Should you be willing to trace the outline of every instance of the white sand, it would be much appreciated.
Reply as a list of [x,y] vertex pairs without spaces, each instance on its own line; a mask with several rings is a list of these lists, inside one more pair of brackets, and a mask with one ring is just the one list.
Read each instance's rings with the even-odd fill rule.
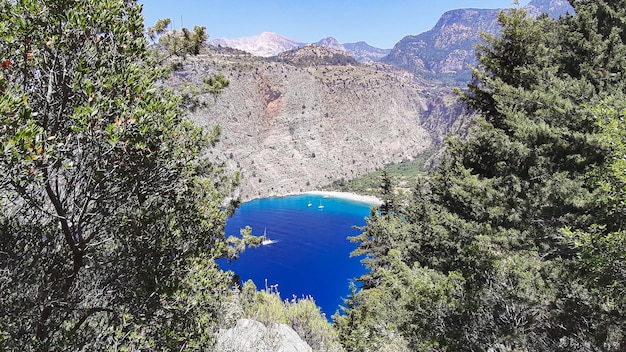
[[353,193],[346,192],[326,191],[308,191],[301,194],[321,195],[327,197],[332,197],[350,200],[352,201],[361,202],[373,205],[379,205],[383,202],[378,198],[373,196],[369,196],[361,195]]

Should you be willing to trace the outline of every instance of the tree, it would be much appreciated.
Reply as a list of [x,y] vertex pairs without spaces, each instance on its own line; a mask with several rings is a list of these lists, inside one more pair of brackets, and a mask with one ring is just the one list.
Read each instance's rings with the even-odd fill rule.
[[[622,56],[612,60],[601,51],[622,52],[624,45],[620,30],[609,27],[625,18],[618,1],[585,2],[574,2],[577,15],[554,21],[544,16],[531,20],[522,8],[500,13],[501,30],[498,36],[485,36],[485,44],[478,47],[479,65],[467,90],[459,92],[462,100],[477,116],[467,138],[448,138],[446,152],[435,170],[415,188],[412,196],[395,215],[371,217],[360,236],[358,254],[365,254],[371,272],[362,277],[370,284],[354,295],[346,315],[337,325],[347,349],[351,349],[350,331],[369,331],[376,326],[393,326],[414,350],[461,351],[486,350],[622,350],[624,345],[622,300],[614,293],[623,291],[621,249],[623,242],[619,206],[623,199],[607,203],[602,182],[593,181],[598,170],[605,170],[616,157],[602,141],[596,115],[588,108],[608,99],[613,107],[624,107],[623,80],[618,68]],[[610,20],[598,16],[610,13]],[[609,291],[609,282],[618,288]],[[600,291],[595,284],[604,281]]]
[[608,350],[624,350],[626,346],[626,339],[623,332],[626,327],[626,298],[626,232],[624,221],[626,212],[626,128],[624,124],[625,110],[618,110],[608,101],[592,109],[601,129],[602,146],[608,150],[607,162],[601,165],[590,173],[591,182],[596,184],[596,206],[600,209],[594,223],[587,228],[566,227],[563,232],[578,251],[576,259],[571,264],[571,273],[569,277],[579,281],[585,288],[587,295],[591,296],[587,305],[593,309],[593,315],[587,317],[586,324],[591,327],[590,337],[598,344],[603,344]]
[[224,223],[238,202],[229,200],[239,176],[226,174],[220,166],[199,157],[201,152],[217,143],[219,127],[207,133],[185,118],[180,99],[154,83],[166,77],[168,69],[159,67],[147,48],[140,5],[130,0],[69,0],[55,1],[23,0],[0,3],[0,120],[0,292],[0,350],[45,350],[174,349],[210,347],[212,330],[221,292],[226,289],[230,278],[216,267],[214,259],[232,253],[232,244],[224,238]]

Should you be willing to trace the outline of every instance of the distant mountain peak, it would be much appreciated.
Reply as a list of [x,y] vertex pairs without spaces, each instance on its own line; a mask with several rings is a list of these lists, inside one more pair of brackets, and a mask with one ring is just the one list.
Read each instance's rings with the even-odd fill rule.
[[263,32],[257,37],[265,38],[281,40],[291,40],[274,32]]
[[360,62],[378,61],[388,54],[392,49],[382,49],[374,47],[370,45],[364,41],[360,41],[355,43],[346,43],[342,45],[348,53]]
[[304,44],[272,32],[264,32],[258,35],[249,37],[243,37],[232,39],[221,38],[210,41],[209,44],[234,48],[248,52],[256,56],[260,56],[265,57],[274,56],[282,52],[303,46]]
[[327,37],[322,39],[315,43],[317,45],[323,47],[327,47],[346,52],[347,51],[345,47],[336,39],[333,37]]
[[[209,44],[219,47],[225,47],[244,51],[255,56],[268,57],[276,56],[281,53],[306,46],[307,44],[283,36],[273,32],[263,32],[255,36],[235,38],[235,39],[220,38],[209,41]],[[349,54],[359,62],[376,61],[380,59],[389,53],[390,49],[380,49],[369,45],[363,41],[355,43],[341,44],[338,40],[333,37],[326,37],[312,44],[322,47],[331,48],[340,52],[344,55]]]

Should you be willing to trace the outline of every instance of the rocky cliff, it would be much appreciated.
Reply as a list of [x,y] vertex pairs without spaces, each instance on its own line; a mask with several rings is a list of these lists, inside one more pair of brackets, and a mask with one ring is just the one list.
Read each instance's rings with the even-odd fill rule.
[[453,74],[461,80],[467,81],[471,74],[467,67],[468,63],[474,63],[474,47],[480,40],[480,32],[495,33],[498,28],[496,17],[499,10],[471,9],[461,9],[447,12],[441,17],[433,29],[418,35],[407,36],[397,43],[388,55],[380,61],[395,65],[417,74],[431,73],[436,74]]
[[[413,73],[431,77],[444,78],[462,85],[471,78],[471,71],[468,65],[476,65],[474,48],[476,44],[482,42],[481,33],[496,34],[499,29],[497,16],[501,9],[460,9],[446,12],[432,29],[418,35],[408,35],[398,42],[387,56],[380,61],[403,68]],[[525,7],[531,17],[546,13],[553,18],[568,13],[573,13],[573,9],[566,0],[534,0]]]
[[192,117],[199,123],[207,126],[222,125],[223,135],[216,154],[225,155],[227,166],[243,170],[242,198],[247,199],[317,189],[338,179],[348,179],[380,168],[387,164],[413,158],[438,140],[453,123],[459,111],[455,99],[429,82],[397,68],[380,63],[360,64],[340,52],[315,46],[308,46],[282,56],[267,59],[215,48],[187,61],[182,71],[177,72],[172,81],[173,86],[190,81],[196,81],[211,73],[220,72],[230,80],[230,86],[214,98],[208,95],[209,108],[197,111]]

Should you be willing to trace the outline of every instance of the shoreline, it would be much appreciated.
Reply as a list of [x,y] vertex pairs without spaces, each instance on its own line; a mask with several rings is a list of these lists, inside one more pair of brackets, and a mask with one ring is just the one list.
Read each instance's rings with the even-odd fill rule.
[[256,197],[248,199],[242,200],[242,204],[243,203],[265,198],[279,198],[292,196],[313,195],[318,196],[322,196],[326,198],[335,198],[368,204],[372,206],[379,206],[384,202],[376,196],[367,195],[363,195],[355,193],[350,192],[330,191],[326,191],[314,190],[312,191],[293,192],[281,194],[270,194],[263,197]]
[[338,198],[348,200],[365,203],[378,206],[382,204],[382,200],[374,196],[361,195],[359,194],[349,192],[329,191],[308,191],[306,192],[296,193],[293,195],[304,195],[308,194],[313,195],[320,195],[326,197],[334,198]]

